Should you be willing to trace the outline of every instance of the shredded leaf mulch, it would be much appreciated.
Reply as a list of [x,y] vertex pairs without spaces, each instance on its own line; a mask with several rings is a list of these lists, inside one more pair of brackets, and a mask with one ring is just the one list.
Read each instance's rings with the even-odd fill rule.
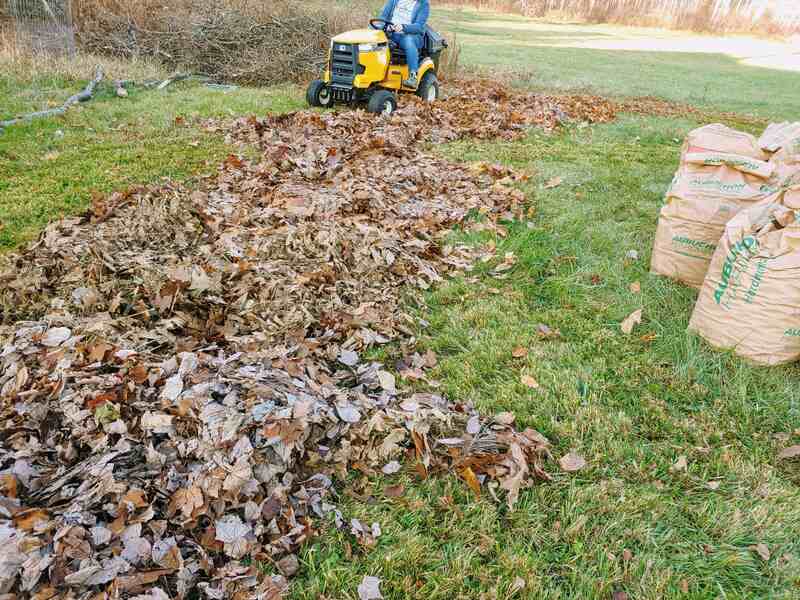
[[[3,323],[0,329],[0,389],[3,425],[0,452],[0,592],[23,598],[205,598],[270,599],[282,597],[298,567],[296,552],[326,522],[347,530],[365,547],[374,545],[381,526],[349,519],[335,507],[336,488],[351,471],[392,474],[404,467],[422,477],[445,471],[455,471],[476,494],[487,493],[513,507],[522,488],[547,478],[548,442],[538,431],[515,429],[513,414],[482,416],[468,403],[402,388],[399,377],[424,382],[437,357],[414,351],[415,320],[404,312],[402,299],[492,257],[493,249],[447,243],[453,226],[500,229],[504,220],[523,218],[529,208],[518,185],[526,176],[501,166],[458,164],[429,153],[429,145],[469,137],[516,139],[531,126],[551,130],[566,120],[605,121],[614,118],[613,106],[598,98],[572,99],[562,105],[552,98],[512,92],[496,84],[482,82],[462,85],[456,94],[432,106],[410,99],[390,120],[354,110],[323,114],[311,111],[206,124],[237,143],[258,145],[258,161],[232,155],[196,188],[168,184],[95,197],[88,213],[49,225],[35,244],[7,259],[0,276]],[[407,357],[392,368],[363,359],[366,348],[397,341]]]

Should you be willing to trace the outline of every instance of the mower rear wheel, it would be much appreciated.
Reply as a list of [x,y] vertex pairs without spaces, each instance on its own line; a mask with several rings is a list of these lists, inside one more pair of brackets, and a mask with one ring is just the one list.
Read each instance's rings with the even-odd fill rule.
[[333,97],[329,88],[322,80],[313,80],[310,84],[307,90],[306,98],[307,102],[310,106],[317,107],[330,108],[333,104]]
[[439,99],[439,84],[437,76],[433,72],[429,71],[422,79],[418,87],[416,94],[426,102],[433,102]]
[[397,108],[397,99],[394,93],[382,89],[374,92],[371,96],[368,103],[367,110],[372,113],[381,114],[388,116],[395,112]]

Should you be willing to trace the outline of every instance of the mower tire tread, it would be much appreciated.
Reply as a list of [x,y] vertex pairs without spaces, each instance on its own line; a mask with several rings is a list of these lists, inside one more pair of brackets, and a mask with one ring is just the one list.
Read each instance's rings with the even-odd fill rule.
[[[440,91],[438,78],[434,72],[430,71],[425,74],[420,83],[416,92],[417,96],[426,101],[431,102],[439,99],[439,93]],[[431,90],[433,90],[433,96],[431,96]]]
[[312,81],[309,85],[306,95],[306,100],[309,105],[313,107],[330,107],[333,103],[330,97],[327,103],[323,102],[320,97],[321,94],[327,86],[323,81],[318,79]]
[[[381,89],[374,92],[369,99],[367,107],[368,112],[379,114],[381,113],[392,114],[397,108],[397,99],[395,93],[382,89]],[[386,111],[387,103],[389,103],[391,107],[388,113]]]

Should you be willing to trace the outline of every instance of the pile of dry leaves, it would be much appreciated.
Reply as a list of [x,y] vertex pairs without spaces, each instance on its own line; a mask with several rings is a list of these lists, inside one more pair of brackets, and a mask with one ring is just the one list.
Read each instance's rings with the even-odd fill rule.
[[[280,598],[298,565],[295,553],[325,517],[350,530],[365,546],[373,543],[381,527],[345,522],[331,499],[333,482],[351,471],[396,473],[402,460],[421,475],[452,468],[478,493],[482,484],[513,506],[521,488],[546,475],[547,441],[535,430],[516,431],[510,413],[484,419],[468,405],[451,402],[436,394],[403,392],[391,371],[360,358],[365,347],[409,338],[414,321],[401,311],[400,294],[432,285],[445,274],[465,271],[486,250],[447,245],[448,230],[472,211],[485,215],[484,228],[524,214],[524,195],[513,186],[522,176],[500,166],[468,167],[424,153],[423,144],[469,136],[514,138],[533,125],[551,129],[564,118],[596,118],[597,104],[559,106],[551,100],[486,85],[431,107],[411,100],[391,121],[354,111],[326,114],[309,112],[207,125],[227,132],[233,141],[257,143],[263,152],[258,162],[231,156],[196,190],[167,185],[95,198],[88,214],[49,225],[38,242],[9,260],[0,277],[4,324],[0,330],[0,384],[3,418],[0,483],[0,592],[44,600],[54,597],[184,597],[198,590],[207,598]],[[421,380],[436,358],[408,351],[402,373]],[[275,576],[264,576],[263,563],[274,565]]]

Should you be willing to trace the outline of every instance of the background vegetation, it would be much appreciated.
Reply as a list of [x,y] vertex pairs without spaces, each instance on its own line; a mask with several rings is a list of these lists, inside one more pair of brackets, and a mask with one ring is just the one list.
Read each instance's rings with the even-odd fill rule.
[[597,23],[615,23],[654,26],[712,32],[756,32],[770,34],[789,34],[800,30],[800,7],[792,0],[448,0],[448,4],[522,14],[526,16],[582,20]]

